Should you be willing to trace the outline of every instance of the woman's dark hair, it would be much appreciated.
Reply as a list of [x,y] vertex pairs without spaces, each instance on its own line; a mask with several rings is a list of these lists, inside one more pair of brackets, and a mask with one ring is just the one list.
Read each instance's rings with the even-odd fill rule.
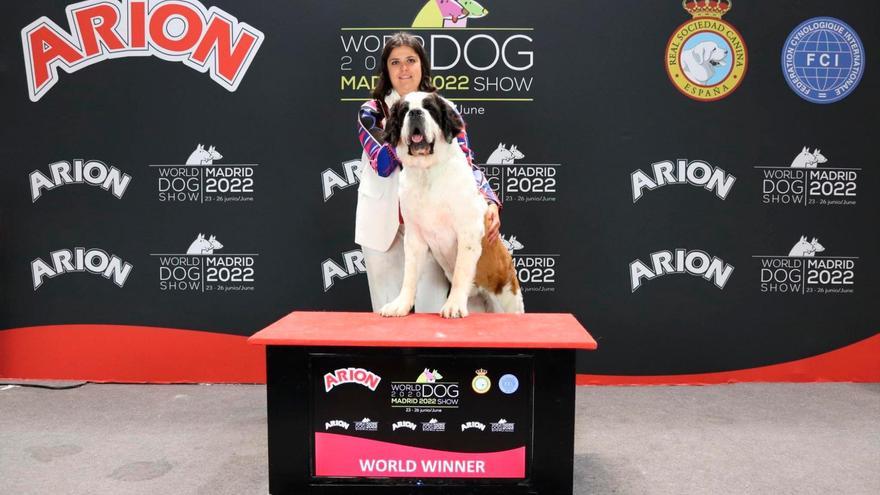
[[404,32],[398,32],[391,36],[386,43],[382,52],[379,79],[378,83],[372,93],[374,99],[383,100],[385,96],[389,94],[393,88],[388,71],[387,62],[391,52],[394,48],[405,46],[412,48],[418,55],[420,62],[422,77],[417,90],[431,93],[437,90],[431,83],[430,68],[425,51],[418,39],[410,33]]

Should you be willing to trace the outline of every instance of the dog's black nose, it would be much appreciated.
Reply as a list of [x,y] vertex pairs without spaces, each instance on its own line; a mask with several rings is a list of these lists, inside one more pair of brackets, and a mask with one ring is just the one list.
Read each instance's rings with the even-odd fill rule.
[[413,109],[409,111],[410,116],[414,117],[421,116],[423,115],[423,111],[420,109]]

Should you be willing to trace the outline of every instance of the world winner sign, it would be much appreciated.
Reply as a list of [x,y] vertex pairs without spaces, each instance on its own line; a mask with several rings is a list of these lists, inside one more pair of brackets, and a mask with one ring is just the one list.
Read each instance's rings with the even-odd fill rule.
[[395,477],[450,478],[525,478],[525,446],[497,452],[455,452],[416,447],[332,433],[315,432],[315,476]]
[[438,473],[442,474],[469,473],[476,473],[485,474],[485,461],[477,460],[433,460],[423,459],[418,462],[411,459],[404,460],[396,459],[359,459],[358,462],[363,473],[377,474],[398,473],[406,473],[410,474],[421,473]]

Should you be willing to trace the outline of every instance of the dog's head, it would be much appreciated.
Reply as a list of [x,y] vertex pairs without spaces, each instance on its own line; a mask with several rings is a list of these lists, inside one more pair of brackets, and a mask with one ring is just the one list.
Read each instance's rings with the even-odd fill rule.
[[385,141],[395,147],[398,155],[407,167],[411,165],[409,157],[429,156],[434,154],[436,146],[449,146],[464,127],[462,120],[449,103],[434,93],[414,92],[399,101],[391,108],[385,127]]
[[727,51],[721,48],[715,43],[715,42],[708,41],[697,44],[693,51],[696,62],[701,65],[722,66],[726,65],[724,60],[727,55]]

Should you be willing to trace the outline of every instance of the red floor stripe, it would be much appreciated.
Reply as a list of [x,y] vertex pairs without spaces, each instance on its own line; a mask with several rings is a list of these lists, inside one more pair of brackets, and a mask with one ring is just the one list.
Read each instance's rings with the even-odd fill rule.
[[880,333],[865,340],[819,355],[789,362],[755,368],[723,372],[699,374],[646,376],[593,375],[578,374],[577,385],[698,385],[749,382],[880,382]]
[[[55,325],[19,328],[0,331],[0,377],[8,379],[43,379],[84,380],[102,382],[197,383],[265,383],[265,355],[263,346],[247,345],[246,337],[197,331],[154,327],[115,325]],[[880,333],[867,339],[821,355],[785,363],[749,369],[717,373],[651,376],[577,375],[578,385],[628,385],[713,384],[743,382],[806,382],[825,381],[880,382]]]
[[265,352],[263,347],[246,344],[246,337],[197,331],[153,327],[114,325],[75,325],[64,325],[29,327],[0,331],[0,376],[7,378],[84,380],[106,382],[195,383],[205,382],[220,383],[265,383]]

